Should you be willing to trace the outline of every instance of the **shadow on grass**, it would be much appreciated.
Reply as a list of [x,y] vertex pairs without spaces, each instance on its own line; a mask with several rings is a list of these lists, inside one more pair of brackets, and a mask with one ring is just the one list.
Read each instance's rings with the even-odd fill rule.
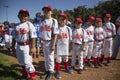
[[0,78],[4,78],[4,80],[6,80],[6,77],[8,79],[9,78],[13,78],[9,80],[15,80],[20,76],[20,72],[21,70],[19,65],[17,64],[13,64],[9,66],[6,66],[2,64],[0,64]]
[[16,53],[11,51],[9,51],[6,49],[3,48],[1,49],[0,50],[1,53],[9,56],[16,57]]

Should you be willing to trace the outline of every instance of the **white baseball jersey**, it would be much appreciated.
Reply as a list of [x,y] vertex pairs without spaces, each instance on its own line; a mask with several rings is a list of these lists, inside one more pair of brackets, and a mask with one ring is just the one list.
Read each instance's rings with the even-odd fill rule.
[[65,25],[64,27],[59,27],[59,32],[57,42],[57,55],[68,55],[69,53],[69,41],[72,40],[72,32],[71,28]]
[[87,42],[87,39],[85,30],[83,28],[75,29],[77,28],[73,29],[72,34],[72,41],[73,43],[82,44],[83,42]]
[[30,39],[28,38],[36,38],[37,37],[35,28],[31,22],[28,21],[23,23],[18,24],[15,28],[15,31],[16,35],[13,34],[17,42],[26,42]]
[[113,23],[109,22],[108,23],[104,23],[103,26],[104,29],[106,33],[106,37],[111,37],[115,35],[116,35],[116,31],[115,26]]
[[96,33],[94,35],[95,41],[96,44],[101,44],[105,38],[106,36],[106,34],[103,28],[104,27],[96,27],[94,32]]
[[51,40],[52,36],[52,34],[58,34],[58,23],[56,19],[51,18],[49,19],[45,19],[45,20],[41,22],[40,27],[39,31],[40,29],[40,38],[44,40]]
[[82,28],[86,29],[85,30],[87,35],[87,40],[90,41],[94,41],[94,26],[93,25],[89,26],[88,24]]

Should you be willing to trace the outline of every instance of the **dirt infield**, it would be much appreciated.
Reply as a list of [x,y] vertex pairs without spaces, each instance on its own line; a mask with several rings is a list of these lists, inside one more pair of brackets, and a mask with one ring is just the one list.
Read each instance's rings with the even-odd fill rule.
[[[119,52],[119,56],[118,54],[117,60],[113,60],[111,61],[111,65],[109,66],[105,66],[97,68],[99,69],[93,68],[88,68],[85,72],[85,69],[82,74],[78,74],[77,71],[77,69],[76,71],[75,69],[73,74],[69,74],[65,72],[64,71],[64,67],[62,62],[61,65],[61,69],[60,73],[62,78],[60,80],[120,80],[120,67],[119,69],[120,65],[120,50]],[[34,59],[33,62],[34,65],[36,70],[38,80],[43,80],[45,79],[40,79],[40,76],[43,74],[44,70],[44,58],[42,54],[39,58],[40,59]],[[7,54],[6,57],[13,62],[15,62],[12,64],[18,64],[17,60],[15,56],[12,55],[14,54]],[[54,77],[53,78],[52,80],[59,80]],[[69,63],[71,59],[71,55],[69,58]],[[4,53],[5,53],[5,49],[4,51],[1,52]]]

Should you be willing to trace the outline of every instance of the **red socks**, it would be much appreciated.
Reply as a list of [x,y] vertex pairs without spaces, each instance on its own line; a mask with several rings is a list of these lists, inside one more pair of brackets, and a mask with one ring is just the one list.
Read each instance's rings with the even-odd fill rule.
[[59,72],[60,70],[60,63],[56,62],[55,66],[56,68],[56,72]]
[[64,62],[65,69],[68,69],[68,62]]
[[23,76],[24,76],[28,77],[29,75],[30,74],[26,71],[25,66],[21,66],[23,71]]

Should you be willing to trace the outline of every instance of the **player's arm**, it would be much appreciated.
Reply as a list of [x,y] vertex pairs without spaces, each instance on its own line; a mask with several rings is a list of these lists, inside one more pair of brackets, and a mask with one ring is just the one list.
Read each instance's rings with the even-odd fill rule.
[[15,47],[16,41],[14,37],[12,40],[12,51],[15,52]]
[[86,47],[86,42],[83,42],[83,45],[82,50],[85,51]]
[[35,53],[36,51],[35,43],[36,39],[37,38],[32,38],[31,41],[30,53]]
[[57,35],[59,34],[54,34],[54,36],[52,40],[52,45],[51,49],[54,50],[55,50],[55,48],[57,40]]
[[29,23],[30,27],[29,25],[30,32],[29,36],[30,34],[30,40],[31,38],[30,42],[31,40],[30,44],[31,42],[30,47],[30,53],[33,53],[31,54],[36,53],[36,46],[35,48],[37,35],[36,32],[36,30],[32,23]]
[[55,50],[55,48],[57,40],[57,36],[59,32],[58,31],[58,24],[57,20],[54,20],[55,24],[54,22],[53,34],[52,41],[52,45],[51,49],[54,50]]
[[87,34],[85,30],[83,30],[83,34],[84,32],[83,36],[84,34],[83,43],[82,50],[85,51],[86,47],[87,38]]

